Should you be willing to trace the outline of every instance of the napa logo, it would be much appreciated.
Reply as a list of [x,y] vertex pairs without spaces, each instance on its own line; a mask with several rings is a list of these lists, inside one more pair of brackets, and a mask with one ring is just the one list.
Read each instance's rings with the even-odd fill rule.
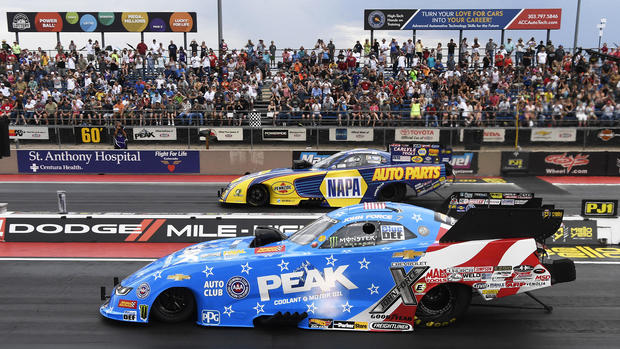
[[361,182],[362,182],[362,177],[337,177],[335,178],[326,178],[326,189],[325,198],[362,198],[363,194]]

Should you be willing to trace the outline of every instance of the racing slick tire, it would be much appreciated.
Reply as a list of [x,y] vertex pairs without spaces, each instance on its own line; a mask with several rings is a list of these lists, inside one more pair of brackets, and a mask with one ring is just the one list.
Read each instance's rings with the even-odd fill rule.
[[172,323],[181,322],[186,320],[195,312],[195,301],[192,292],[186,288],[174,287],[166,290],[161,293],[154,302],[151,309],[152,315],[159,320],[163,322]]
[[449,326],[464,315],[470,303],[472,296],[471,288],[465,285],[449,283],[437,285],[425,294],[418,304],[415,316],[415,328],[435,328]]
[[247,193],[247,203],[252,206],[258,207],[262,206],[266,206],[269,202],[269,193],[266,187],[262,185],[258,184],[250,187]]
[[406,195],[407,189],[406,184],[402,183],[390,183],[383,186],[380,191],[378,197],[378,201],[402,202]]

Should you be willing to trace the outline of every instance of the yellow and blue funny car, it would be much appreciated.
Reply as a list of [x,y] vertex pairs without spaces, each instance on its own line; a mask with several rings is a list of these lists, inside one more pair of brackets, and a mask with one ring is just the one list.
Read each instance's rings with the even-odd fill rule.
[[420,144],[405,145],[391,144],[388,152],[370,149],[357,149],[339,152],[314,164],[301,160],[294,161],[292,168],[273,169],[245,175],[232,181],[226,188],[218,192],[220,203],[231,204],[248,204],[252,206],[279,205],[296,205],[313,202],[328,207],[342,207],[366,202],[385,201],[402,202],[407,194],[407,187],[411,188],[417,197],[435,190],[447,182],[447,178],[453,174],[450,162],[452,151],[436,145]]

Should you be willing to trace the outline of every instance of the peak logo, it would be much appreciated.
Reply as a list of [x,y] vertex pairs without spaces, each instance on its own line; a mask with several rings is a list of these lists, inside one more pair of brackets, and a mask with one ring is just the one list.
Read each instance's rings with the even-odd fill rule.
[[567,169],[567,172],[571,173],[570,172],[574,167],[579,166],[584,166],[590,163],[589,159],[589,155],[584,155],[580,153],[575,155],[567,155],[567,153],[562,154],[557,154],[549,155],[545,157],[545,162],[551,164],[560,166]]
[[283,294],[287,294],[305,292],[318,288],[323,292],[327,292],[334,288],[339,284],[349,290],[359,288],[345,276],[344,271],[350,266],[346,265],[341,265],[334,270],[332,267],[324,268],[322,273],[317,269],[312,269],[287,273],[279,275],[269,275],[258,277],[257,280],[261,301],[267,301],[271,300],[270,291],[281,288]]

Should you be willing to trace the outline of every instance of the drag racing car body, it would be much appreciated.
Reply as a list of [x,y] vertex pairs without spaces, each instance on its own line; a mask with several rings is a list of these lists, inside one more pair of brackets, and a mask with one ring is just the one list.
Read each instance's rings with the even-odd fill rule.
[[449,325],[464,314],[474,292],[488,300],[546,287],[575,279],[574,264],[568,260],[550,260],[542,258],[540,242],[557,230],[561,223],[563,211],[551,208],[471,209],[458,222],[445,215],[411,205],[392,203],[364,203],[330,212],[289,236],[269,227],[256,228],[255,236],[210,241],[193,245],[153,262],[120,282],[100,309],[102,316],[117,320],[144,323],[154,318],[171,322],[194,318],[199,325],[252,327],[258,324],[290,324],[309,329],[375,331],[411,331],[414,326],[433,327]]
[[322,206],[341,207],[365,202],[384,201],[402,201],[406,195],[408,186],[414,191],[416,196],[422,195],[434,190],[446,183],[446,178],[452,174],[452,169],[449,163],[451,156],[451,150],[443,149],[435,145],[414,145],[410,146],[392,145],[389,152],[367,149],[358,149],[340,152],[324,159],[313,165],[303,161],[296,162],[292,168],[283,168],[248,174],[233,181],[218,194],[220,203],[249,204],[253,206],[274,205],[297,205],[303,202],[320,202]]

